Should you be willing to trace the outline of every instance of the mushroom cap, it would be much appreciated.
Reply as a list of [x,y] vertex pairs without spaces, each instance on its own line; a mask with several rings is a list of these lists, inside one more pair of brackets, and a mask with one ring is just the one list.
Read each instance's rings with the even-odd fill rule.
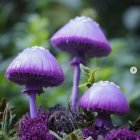
[[90,57],[99,57],[108,55],[111,51],[111,48],[104,34],[99,26],[99,24],[95,22],[95,21],[88,17],[83,16],[81,17],[77,17],[71,20],[63,27],[52,36],[51,41],[52,45],[55,47],[72,54],[77,55],[86,55]]
[[35,46],[35,47],[24,49],[13,61],[9,66],[7,69],[6,74],[7,79],[11,80],[11,81],[20,85],[31,86],[32,89],[32,86],[48,87],[49,86],[57,86],[61,84],[64,80],[64,75],[62,70],[56,59],[54,57],[49,51],[44,49],[45,48]]
[[92,85],[93,86],[89,88],[81,98],[80,102],[80,106],[88,110],[99,111],[105,111],[106,113],[115,114],[124,114],[128,112],[129,110],[129,106],[127,101],[124,95],[121,91],[119,87],[112,82],[106,81],[101,81],[97,83],[95,83]]

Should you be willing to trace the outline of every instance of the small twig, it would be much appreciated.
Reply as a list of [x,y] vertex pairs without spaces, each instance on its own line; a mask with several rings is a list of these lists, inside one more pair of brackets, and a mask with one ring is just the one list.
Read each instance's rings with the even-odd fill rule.
[[50,130],[49,129],[49,133],[56,137],[58,140],[63,140],[59,135],[54,132]]

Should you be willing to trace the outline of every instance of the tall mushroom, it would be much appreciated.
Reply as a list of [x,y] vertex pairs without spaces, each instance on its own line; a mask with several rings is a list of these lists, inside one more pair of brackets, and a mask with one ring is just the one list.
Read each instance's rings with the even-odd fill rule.
[[129,106],[127,101],[124,95],[121,91],[119,87],[112,82],[105,81],[101,81],[97,83],[94,83],[84,94],[81,98],[80,101],[80,106],[81,106],[86,109],[89,110],[96,112],[98,112],[94,125],[100,128],[106,128],[104,129],[110,128],[113,126],[112,124],[110,115],[113,114],[124,114],[128,112],[129,110]]
[[86,56],[89,57],[99,57],[108,55],[111,51],[111,48],[104,34],[98,24],[93,20],[91,18],[82,16],[83,17],[77,17],[71,20],[63,27],[60,30],[55,33],[51,39],[51,44],[52,42],[53,46],[57,48],[67,52],[73,55],[73,59],[71,62],[71,64],[74,68],[73,87],[72,95],[71,98],[71,102],[72,110],[75,111],[76,111],[77,106],[78,98],[79,91],[78,86],[80,78],[80,73],[79,64],[84,62]]
[[25,85],[25,90],[24,88],[23,93],[25,93],[29,95],[30,101],[30,114],[31,118],[33,118],[37,116],[36,101],[36,95],[42,93],[43,91],[43,87],[48,87],[57,86],[61,84],[63,82],[64,78],[63,72],[58,63],[54,57],[49,51],[44,49],[45,48],[34,46],[36,47],[28,48],[26,49],[17,56],[9,66],[7,69],[6,74],[7,79],[8,79],[13,82],[20,85]]

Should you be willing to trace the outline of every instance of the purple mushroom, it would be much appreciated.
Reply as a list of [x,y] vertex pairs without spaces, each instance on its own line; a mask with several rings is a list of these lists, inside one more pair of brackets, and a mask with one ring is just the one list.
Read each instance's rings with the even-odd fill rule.
[[49,51],[44,49],[45,48],[35,46],[35,47],[25,49],[24,51],[19,54],[9,66],[7,69],[6,74],[7,79],[8,79],[13,82],[20,85],[25,85],[25,90],[24,88],[23,93],[25,93],[29,95],[30,101],[30,114],[31,118],[33,118],[37,116],[36,101],[36,95],[42,93],[43,91],[43,87],[51,87],[60,85],[64,80],[64,75],[62,70],[60,67],[60,66],[54,57]]
[[112,128],[113,126],[111,120],[111,114],[124,114],[128,112],[129,110],[129,106],[127,101],[124,95],[121,91],[119,87],[112,82],[105,81],[101,81],[97,83],[95,83],[92,85],[93,86],[89,88],[81,98],[80,102],[80,106],[81,106],[86,109],[89,110],[96,112],[98,112],[95,122],[94,126],[96,126],[100,128],[106,128],[104,129]]
[[55,48],[57,48],[67,52],[74,56],[73,61],[72,59],[71,64],[74,68],[75,69],[73,81],[73,89],[72,93],[71,102],[72,110],[75,111],[77,106],[79,91],[78,86],[80,78],[80,73],[79,64],[84,62],[86,56],[91,57],[99,57],[108,55],[111,51],[111,48],[104,34],[98,24],[93,20],[91,18],[82,16],[83,17],[77,17],[71,20],[63,27],[58,31],[55,33],[51,39],[51,42]]

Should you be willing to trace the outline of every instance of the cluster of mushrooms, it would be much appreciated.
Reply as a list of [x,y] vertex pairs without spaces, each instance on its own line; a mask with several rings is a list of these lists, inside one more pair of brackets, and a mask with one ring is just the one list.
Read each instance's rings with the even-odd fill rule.
[[[70,54],[72,58],[70,62],[71,66],[74,68],[74,72],[72,93],[70,101],[70,105],[72,112],[79,112],[79,106],[89,111],[97,112],[97,116],[93,125],[101,128],[110,129],[114,127],[111,121],[111,114],[126,114],[129,110],[129,106],[127,101],[124,95],[121,91],[119,86],[118,86],[112,82],[106,81],[99,81],[98,83],[94,83],[83,95],[79,100],[79,88],[78,88],[80,77],[80,64],[86,64],[86,59],[93,57],[100,57],[107,56],[111,52],[111,48],[106,38],[99,25],[93,20],[91,18],[82,16],[83,17],[77,17],[69,21],[67,24],[54,34],[50,41],[52,45],[56,48],[66,52]],[[64,79],[64,74],[60,66],[57,61],[51,53],[47,50],[42,47],[34,46],[35,47],[28,48],[24,50],[14,59],[7,69],[6,74],[7,79],[17,84],[25,86],[25,90],[21,91],[29,96],[30,108],[30,116],[32,119],[36,118],[39,114],[37,113],[36,100],[36,96],[43,93],[43,87],[50,87],[57,86],[63,83]]]

